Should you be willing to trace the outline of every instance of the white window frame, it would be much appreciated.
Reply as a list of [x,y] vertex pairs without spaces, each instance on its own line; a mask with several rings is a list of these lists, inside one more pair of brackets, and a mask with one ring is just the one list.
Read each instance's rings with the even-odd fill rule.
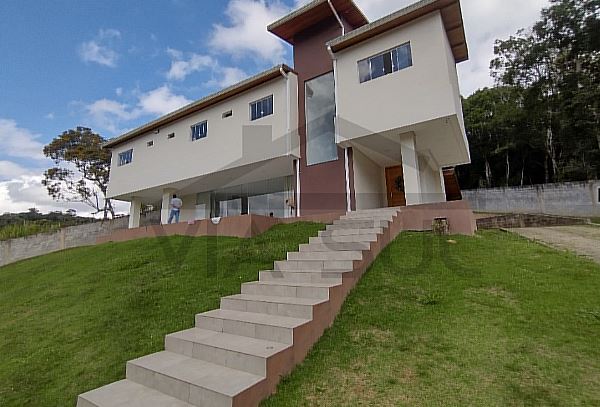
[[[270,95],[262,98],[251,102],[249,104],[249,117],[250,121],[254,121],[262,119],[262,118],[270,116],[274,114],[275,108],[274,110],[274,105],[275,99],[273,94]],[[262,115],[253,119],[252,116],[252,109],[253,105],[257,104],[270,99],[271,99],[271,108],[272,106],[271,112],[267,114],[260,114]]]
[[[207,120],[205,120],[194,124],[190,126],[191,138],[192,141],[196,141],[201,140],[207,137],[208,133],[208,125]],[[195,138],[194,137],[194,129],[199,126],[201,126],[204,125],[206,130],[203,136],[202,135],[201,137],[199,132],[199,137]]]
[[[408,41],[397,46],[393,47],[389,49],[362,59],[357,62],[357,70],[359,81],[361,84],[389,75],[393,74],[397,72],[402,71],[411,67],[414,65],[413,61],[412,46],[412,42]],[[411,60],[411,64],[409,66],[402,68],[397,67],[397,62],[391,57],[392,66],[392,70],[389,74],[385,74],[376,78],[371,78],[372,66],[372,60],[375,58],[389,53],[389,54],[393,55],[393,52],[407,45],[410,51]],[[360,69],[360,64],[364,61],[368,62],[370,78],[362,82],[361,82]]]
[[126,150],[118,154],[118,166],[122,166],[127,165],[132,163],[133,159],[133,148]]

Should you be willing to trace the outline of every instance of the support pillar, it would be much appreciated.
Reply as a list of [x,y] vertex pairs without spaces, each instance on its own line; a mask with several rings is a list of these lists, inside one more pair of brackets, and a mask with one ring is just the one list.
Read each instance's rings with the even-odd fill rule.
[[170,210],[170,201],[172,197],[172,196],[176,191],[175,189],[171,188],[165,188],[167,189],[163,189],[161,209],[161,224],[167,224]]
[[406,203],[408,205],[417,205],[422,203],[422,196],[419,165],[418,155],[416,147],[416,137],[414,133],[411,133],[401,136],[400,140],[401,148],[403,172]]
[[140,225],[141,210],[142,204],[141,198],[137,197],[132,197],[130,202],[129,221],[129,226],[128,224],[129,229],[138,228]]

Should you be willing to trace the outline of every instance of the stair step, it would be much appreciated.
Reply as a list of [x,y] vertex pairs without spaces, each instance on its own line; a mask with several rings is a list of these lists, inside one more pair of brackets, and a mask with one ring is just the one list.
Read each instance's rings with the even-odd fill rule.
[[354,264],[354,260],[286,260],[284,261],[278,261],[274,262],[274,269],[280,271],[298,270],[302,269],[307,270],[342,270],[349,271],[353,270]]
[[320,260],[324,261],[329,260],[362,260],[363,256],[362,251],[319,251],[315,252],[288,252],[287,256],[288,260]]
[[158,391],[134,382],[130,380],[121,380],[79,395],[77,402],[77,407],[176,407],[191,407],[192,405]]
[[196,315],[196,327],[211,330],[260,339],[288,344],[293,344],[294,329],[302,326],[310,322],[310,319],[304,318],[299,318],[265,314],[221,309],[217,309]]
[[368,228],[384,228],[388,227],[389,222],[388,220],[370,219],[341,219],[336,221],[332,224],[326,225],[326,230],[333,230],[353,228],[365,229]]
[[223,309],[282,316],[307,319],[313,319],[313,307],[317,305],[327,303],[326,299],[294,297],[270,296],[247,294],[238,294],[221,298],[221,308]]
[[374,233],[368,234],[353,235],[339,236],[327,236],[309,237],[309,245],[314,243],[318,244],[339,243],[354,243],[358,242],[363,243],[377,242],[378,238],[377,234]]
[[235,397],[246,391],[250,391],[258,395],[266,395],[266,379],[260,376],[237,370],[167,351],[162,351],[127,362],[126,375],[129,380],[154,389],[195,406],[232,406]]
[[241,293],[244,294],[271,296],[294,297],[324,299],[329,299],[329,289],[341,283],[311,283],[291,282],[283,280],[284,281],[261,281],[245,283],[241,285]]
[[351,228],[349,229],[323,230],[318,232],[318,236],[322,237],[327,236],[342,236],[353,235],[374,234],[379,234],[383,233],[384,228],[363,228],[365,229],[357,228]]
[[396,216],[400,212],[401,208],[384,208],[382,209],[364,210],[349,212],[342,216],[341,215],[341,219],[363,218],[374,217],[383,217]]
[[304,283],[328,283],[341,284],[343,281],[343,275],[350,271],[344,271],[336,270],[338,271],[292,270],[288,270],[286,271],[263,271],[259,272],[259,281],[280,281]]
[[281,352],[291,348],[290,345],[274,342],[196,328],[186,330],[167,335],[165,339],[165,350],[213,363],[230,368],[266,377],[267,373],[267,360]]
[[316,243],[302,244],[298,247],[300,252],[306,252],[329,251],[357,251],[370,250],[370,242],[336,242],[334,243]]

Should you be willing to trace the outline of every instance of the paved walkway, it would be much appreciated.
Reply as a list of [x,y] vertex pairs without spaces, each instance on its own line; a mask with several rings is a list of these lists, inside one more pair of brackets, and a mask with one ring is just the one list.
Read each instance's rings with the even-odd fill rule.
[[582,255],[591,258],[600,264],[600,226],[583,225],[581,226],[565,226],[551,227],[529,228],[516,228],[510,230],[520,235],[533,240],[537,240],[559,249],[570,250]]

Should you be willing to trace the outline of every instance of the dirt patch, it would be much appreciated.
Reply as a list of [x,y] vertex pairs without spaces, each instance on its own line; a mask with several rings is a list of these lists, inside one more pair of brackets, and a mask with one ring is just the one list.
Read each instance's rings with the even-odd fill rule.
[[559,249],[572,251],[578,254],[593,259],[600,264],[600,227],[589,225],[583,225],[581,226],[565,226],[553,227],[531,228],[521,228],[511,229],[509,230],[531,240],[538,241],[555,248]]

